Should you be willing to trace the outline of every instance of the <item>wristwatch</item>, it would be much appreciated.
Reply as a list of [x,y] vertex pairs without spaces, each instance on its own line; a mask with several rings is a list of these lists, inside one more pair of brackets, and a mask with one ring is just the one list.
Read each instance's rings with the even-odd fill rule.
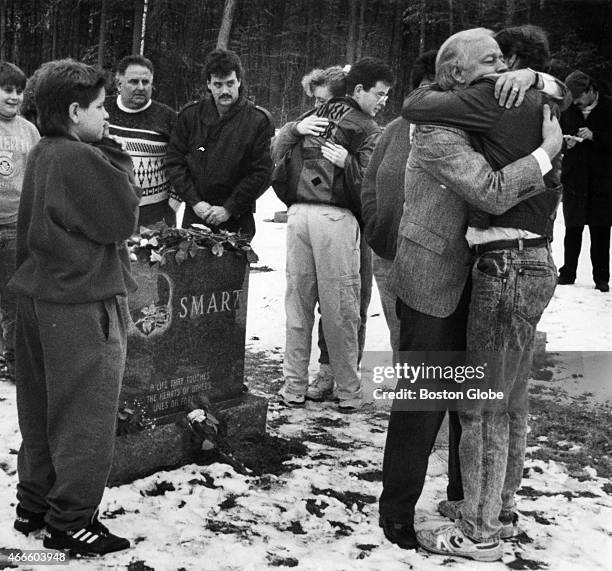
[[540,74],[536,71],[530,68],[526,68],[530,71],[534,73],[534,80],[531,86],[530,87],[537,89],[539,89],[540,81]]

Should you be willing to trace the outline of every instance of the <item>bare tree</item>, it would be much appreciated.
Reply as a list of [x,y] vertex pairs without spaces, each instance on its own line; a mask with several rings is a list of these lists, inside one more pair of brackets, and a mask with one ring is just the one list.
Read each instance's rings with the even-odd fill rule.
[[97,60],[98,66],[102,68],[104,64],[104,53],[106,30],[106,18],[107,0],[101,0],[100,24],[99,25],[98,50]]
[[144,8],[145,4],[144,0],[134,0],[134,13],[132,33],[132,45],[131,54],[139,54],[141,48],[143,24]]
[[6,57],[6,1],[8,0],[0,0],[0,59],[5,61]]
[[225,0],[224,10],[221,24],[217,40],[216,48],[227,49],[231,30],[234,12],[236,4],[236,0]]
[[349,0],[349,13],[348,32],[346,52],[346,61],[351,63],[355,61],[356,42],[357,14],[358,0]]

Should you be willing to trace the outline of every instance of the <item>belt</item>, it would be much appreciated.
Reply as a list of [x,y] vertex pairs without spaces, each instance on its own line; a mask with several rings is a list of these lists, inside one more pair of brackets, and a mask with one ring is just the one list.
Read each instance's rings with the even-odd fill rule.
[[471,250],[474,255],[479,256],[487,252],[495,250],[502,250],[511,249],[522,250],[525,248],[534,248],[548,245],[549,241],[547,237],[539,237],[537,238],[518,239],[508,240],[501,240],[478,244],[472,246]]

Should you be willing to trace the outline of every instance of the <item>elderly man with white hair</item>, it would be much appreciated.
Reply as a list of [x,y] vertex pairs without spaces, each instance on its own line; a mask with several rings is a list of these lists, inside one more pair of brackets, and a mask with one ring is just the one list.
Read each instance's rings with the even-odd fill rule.
[[[405,361],[410,362],[410,352],[419,352],[435,364],[455,366],[466,364],[460,353],[465,350],[471,289],[470,274],[474,256],[465,237],[470,206],[499,216],[526,199],[548,192],[543,176],[552,169],[550,161],[560,150],[562,138],[557,120],[550,117],[549,109],[538,108],[537,141],[529,148],[515,149],[514,157],[494,165],[472,147],[472,137],[462,129],[441,126],[439,121],[417,127],[406,171],[405,204],[399,232],[399,241],[391,279],[398,298],[400,321],[400,352],[405,351]],[[412,405],[411,411],[396,400],[391,414],[383,467],[383,491],[380,501],[381,523],[387,537],[405,549],[417,544],[413,524],[414,508],[423,487],[428,456],[447,408],[452,408],[452,402],[443,402],[434,410]],[[440,47],[436,63],[436,81],[446,89],[464,90],[483,75],[507,72],[500,49],[489,30],[475,29],[455,34]],[[430,550],[485,561],[498,560],[502,552],[497,528],[492,537],[468,531],[468,525],[419,534],[420,543]],[[501,79],[503,95],[514,91],[521,100],[526,88],[542,81],[532,70],[522,70]],[[465,472],[463,452],[460,456],[464,495],[468,494],[478,474]],[[500,114],[520,112],[521,108],[512,107],[501,113],[491,84],[491,97]],[[451,422],[457,422],[457,413],[451,413]],[[404,112],[405,119],[415,120]],[[499,506],[493,517],[499,517]],[[436,383],[443,389],[443,380]]]

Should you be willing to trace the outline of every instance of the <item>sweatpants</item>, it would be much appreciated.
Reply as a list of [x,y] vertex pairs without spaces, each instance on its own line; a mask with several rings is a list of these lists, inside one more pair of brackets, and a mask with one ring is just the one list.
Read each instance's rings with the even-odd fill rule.
[[51,303],[23,296],[18,300],[16,330],[16,380],[18,415],[22,441],[18,456],[18,475],[17,498],[22,507],[32,512],[46,513],[45,519],[48,524],[60,530],[77,529],[88,525],[99,506],[111,467],[114,448],[118,402],[126,355],[127,325],[127,299],[119,296],[90,303],[71,304]]

